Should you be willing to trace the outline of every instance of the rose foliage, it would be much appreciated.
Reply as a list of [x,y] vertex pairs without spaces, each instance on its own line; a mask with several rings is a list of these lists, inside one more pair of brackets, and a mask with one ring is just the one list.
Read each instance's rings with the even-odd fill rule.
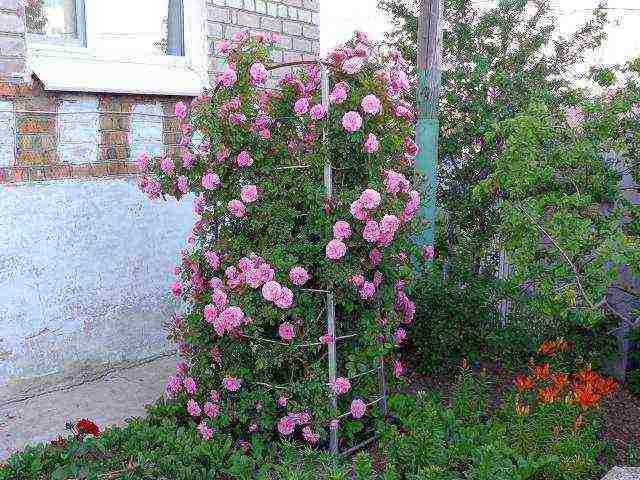
[[[318,445],[327,440],[330,425],[339,427],[347,437],[355,435],[372,419],[380,393],[377,374],[381,363],[391,383],[404,371],[397,349],[416,310],[407,293],[420,252],[408,239],[420,224],[418,214],[421,202],[413,166],[417,148],[413,140],[415,111],[400,98],[410,87],[403,58],[398,53],[376,54],[363,33],[331,53],[326,63],[331,84],[329,104],[322,104],[320,66],[309,63],[284,71],[277,89],[266,88],[271,72],[277,70],[270,60],[279,40],[241,33],[232,42],[219,42],[217,50],[228,58],[227,67],[217,75],[215,90],[187,105],[177,104],[175,113],[182,118],[183,141],[180,156],[152,159],[143,154],[138,161],[146,173],[139,186],[151,199],[167,196],[192,199],[198,219],[188,239],[171,291],[184,309],[170,324],[171,335],[185,358],[167,384],[168,395],[184,408],[185,419],[192,416],[205,440],[223,431],[244,439],[253,434],[278,435]],[[335,292],[338,378],[329,385],[327,351],[331,342],[326,323],[326,295]],[[324,187],[326,159],[333,166],[333,196]],[[334,391],[339,397],[337,416],[329,409],[329,401]]]

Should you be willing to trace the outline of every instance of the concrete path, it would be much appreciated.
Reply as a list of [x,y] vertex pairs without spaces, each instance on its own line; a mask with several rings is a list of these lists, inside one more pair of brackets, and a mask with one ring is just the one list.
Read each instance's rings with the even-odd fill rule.
[[78,376],[53,383],[51,379],[43,379],[25,384],[4,386],[0,387],[0,460],[4,459],[14,452],[22,449],[24,445],[49,441],[60,435],[68,435],[64,424],[83,418],[94,420],[100,427],[123,423],[124,418],[141,416],[145,413],[144,406],[154,402],[162,395],[167,377],[175,372],[176,358],[173,354],[141,364],[132,364],[106,367]]

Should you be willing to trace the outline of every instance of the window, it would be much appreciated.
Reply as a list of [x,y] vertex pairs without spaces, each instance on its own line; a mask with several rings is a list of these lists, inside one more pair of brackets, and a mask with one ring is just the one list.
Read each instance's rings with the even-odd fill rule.
[[[71,91],[86,91],[133,93],[186,94],[203,88],[207,83],[207,52],[204,28],[206,12],[206,0],[27,0],[25,13],[28,37],[29,63],[33,71],[43,82],[45,89]],[[169,86],[170,81],[175,85],[182,84],[187,86],[181,90],[176,86]],[[200,86],[195,86],[194,74]],[[148,85],[144,86],[143,75]]]

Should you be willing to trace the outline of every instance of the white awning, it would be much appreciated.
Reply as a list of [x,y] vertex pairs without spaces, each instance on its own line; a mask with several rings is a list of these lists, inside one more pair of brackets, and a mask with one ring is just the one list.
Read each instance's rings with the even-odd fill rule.
[[29,67],[42,82],[46,91],[56,91],[98,93],[139,94],[173,95],[178,96],[199,96],[203,91],[205,86],[201,75],[180,62],[181,59],[167,57],[166,63],[89,58],[79,58],[75,56],[65,57],[61,55],[51,56],[34,55],[29,60]]

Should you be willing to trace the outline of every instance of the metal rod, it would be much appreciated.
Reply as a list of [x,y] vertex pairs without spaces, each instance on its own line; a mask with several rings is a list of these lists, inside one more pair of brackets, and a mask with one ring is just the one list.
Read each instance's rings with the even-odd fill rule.
[[[365,407],[369,407],[376,404],[377,403],[381,402],[383,399],[383,397],[379,397],[379,398],[365,404]],[[336,418],[336,419],[340,419],[348,416],[351,415],[351,412],[346,412],[341,415],[337,417]]]
[[380,389],[381,399],[380,406],[383,417],[386,417],[388,413],[387,399],[388,395],[385,366],[385,361],[384,356],[380,357],[379,375]]
[[349,449],[342,453],[343,456],[349,456],[364,447],[370,444],[379,438],[379,434],[377,434],[372,437]]
[[372,369],[355,375],[348,378],[351,380],[364,376],[365,376],[371,373],[376,372],[380,370],[380,366],[379,366]]
[[54,111],[21,110],[20,110],[0,110],[0,113],[32,114],[37,115],[86,115],[90,114],[95,115],[120,115],[143,116],[165,118],[177,118],[177,116],[173,115],[131,112],[98,111],[80,111],[76,112]]

